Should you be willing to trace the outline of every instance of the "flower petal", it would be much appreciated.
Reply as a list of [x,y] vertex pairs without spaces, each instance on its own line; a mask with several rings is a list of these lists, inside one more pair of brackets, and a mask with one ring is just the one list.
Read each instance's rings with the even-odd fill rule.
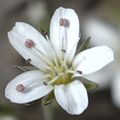
[[99,70],[105,66],[106,65],[113,61],[114,59],[113,51],[108,47],[106,46],[97,46],[99,47],[95,47],[84,51],[78,54],[75,58],[73,62],[73,65],[76,70],[78,70],[82,71],[83,74],[87,74],[95,72]]
[[46,66],[47,61],[48,63],[47,57],[52,54],[51,49],[51,48],[43,36],[35,29],[31,26],[25,23],[21,22],[17,22],[14,28],[9,33],[8,31],[8,35],[10,42],[17,51],[27,60],[27,59],[31,59],[31,62],[30,63],[35,66],[41,69],[45,67],[43,66]]
[[[20,75],[15,78],[10,82],[8,84],[5,90],[5,97],[7,98],[12,102],[22,104],[30,102],[38,99],[46,95],[53,90],[53,87],[51,86],[46,86],[42,83],[45,81],[45,77],[44,76],[42,72],[41,74],[41,72],[37,70],[33,70],[33,71],[26,72]],[[16,90],[18,85],[23,85],[25,89],[22,91],[20,91]]]
[[61,7],[57,9],[56,10],[51,20],[50,27],[50,39],[54,47],[57,51],[57,52],[61,52],[61,49],[65,49],[67,53],[68,52],[71,51],[72,48],[72,52],[75,53],[76,47],[79,40],[79,20],[77,15],[73,9],[71,9],[67,8],[67,9]]
[[69,85],[56,85],[55,87],[55,91],[54,89],[56,99],[60,106],[70,114],[80,114],[87,108],[88,104],[88,99],[87,92],[84,86],[80,81],[76,80],[77,81],[72,81],[74,82],[67,84]]

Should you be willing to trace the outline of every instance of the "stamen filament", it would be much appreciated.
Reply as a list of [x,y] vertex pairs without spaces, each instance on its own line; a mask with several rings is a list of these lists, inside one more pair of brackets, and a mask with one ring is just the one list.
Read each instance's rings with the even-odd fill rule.
[[47,85],[51,84],[57,80],[58,80],[59,77],[65,74],[63,73],[59,73],[59,75],[58,75],[51,80],[51,81],[44,83]]
[[59,65],[57,59],[55,57],[54,61],[56,68],[59,68]]

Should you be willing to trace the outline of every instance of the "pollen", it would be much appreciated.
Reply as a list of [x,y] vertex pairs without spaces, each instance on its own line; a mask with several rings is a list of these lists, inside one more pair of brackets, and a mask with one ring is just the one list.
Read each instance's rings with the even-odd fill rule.
[[16,91],[21,92],[23,92],[25,90],[25,86],[22,84],[20,84],[16,86]]
[[70,25],[70,24],[69,20],[65,19],[66,18],[61,18],[59,21],[60,26],[67,27],[71,26]]
[[25,46],[28,48],[32,48],[34,46],[34,42],[30,39],[27,39],[25,42]]

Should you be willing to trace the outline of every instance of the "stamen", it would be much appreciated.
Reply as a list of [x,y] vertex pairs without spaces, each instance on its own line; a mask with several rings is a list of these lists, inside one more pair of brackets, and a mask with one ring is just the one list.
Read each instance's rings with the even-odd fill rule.
[[67,61],[66,57],[63,57],[62,63],[61,67],[63,72],[64,70],[64,73],[67,69],[68,71],[68,67],[66,63],[67,63]]
[[57,58],[55,58],[54,61],[56,67],[55,68],[55,69],[59,68],[59,66]]
[[24,44],[26,44],[24,45],[28,48],[32,48],[34,45],[34,43],[31,39],[27,39]]
[[49,85],[47,84],[51,84],[57,80],[58,80],[59,77],[65,74],[63,73],[58,73],[60,74],[55,77],[50,81],[45,83],[45,84]]
[[67,70],[66,73],[70,73],[75,74],[77,72],[73,70]]
[[25,90],[25,86],[22,84],[20,84],[16,86],[16,91],[21,92],[23,92]]
[[69,27],[70,25],[70,24],[69,20],[65,19],[66,18],[61,18],[59,21],[60,26]]
[[28,64],[32,61],[31,60],[29,57],[26,61],[26,64]]
[[57,76],[58,74],[57,70],[56,72],[55,70],[54,75]]
[[82,74],[82,71],[79,70],[75,72],[78,72],[76,73]]
[[43,83],[46,87],[48,85],[47,82],[43,82]]
[[64,53],[66,53],[66,49],[62,48],[61,51]]
[[70,70],[72,69],[72,63],[68,63],[67,65]]

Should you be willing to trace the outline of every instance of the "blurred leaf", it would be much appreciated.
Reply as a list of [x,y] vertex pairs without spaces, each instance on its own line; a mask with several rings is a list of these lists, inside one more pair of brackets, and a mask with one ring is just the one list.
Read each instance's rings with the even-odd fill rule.
[[87,90],[92,90],[97,88],[98,86],[99,85],[95,82],[91,81],[79,76],[77,76],[72,79],[74,80],[79,80],[83,83]]
[[14,114],[15,111],[14,111],[12,107],[7,105],[8,106],[4,105],[0,105],[0,114]]
[[47,96],[42,99],[42,105],[47,105],[53,102],[54,96],[54,91],[52,91],[52,92],[47,95]]
[[77,50],[77,54],[78,53],[89,48],[90,46],[90,41],[91,37],[88,37],[86,40],[81,43]]
[[30,106],[34,104],[40,103],[41,99],[38,99],[31,102],[27,103],[25,103],[26,106]]

